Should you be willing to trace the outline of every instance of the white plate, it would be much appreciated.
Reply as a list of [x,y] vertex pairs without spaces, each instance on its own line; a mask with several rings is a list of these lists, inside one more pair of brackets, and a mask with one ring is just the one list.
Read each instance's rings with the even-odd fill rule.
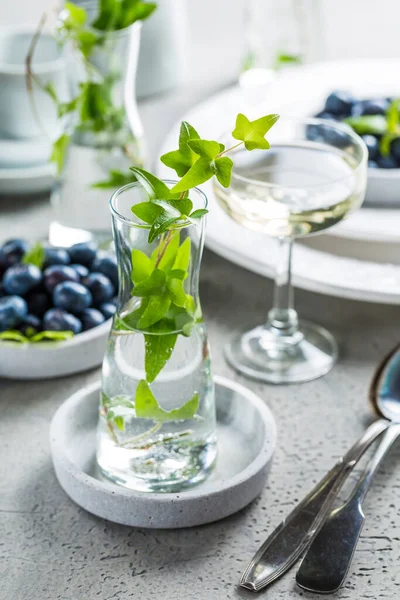
[[[366,301],[393,304],[400,304],[400,265],[388,263],[384,255],[379,263],[372,260],[359,260],[363,255],[362,245],[358,249],[357,258],[350,258],[298,244],[295,250],[293,272],[295,285],[310,290],[337,296]],[[210,201],[210,213],[208,217],[206,237],[206,245],[225,258],[250,270],[269,277],[273,276],[277,257],[275,241],[241,227],[228,217],[219,206],[214,198],[211,183],[202,186]],[[185,114],[168,135],[161,149],[160,154],[176,148],[181,120],[187,120],[205,137],[214,138],[218,133],[233,126],[237,111],[245,112],[251,119],[260,115],[260,107],[250,103],[248,98],[237,88],[233,88],[216,95]],[[398,217],[389,219],[393,236],[392,243],[399,240],[400,211],[393,211]],[[158,171],[160,176],[170,178],[173,172],[159,163]],[[279,112],[279,105],[267,102],[263,111]],[[389,247],[385,250],[389,256],[399,251],[396,244],[391,251]],[[358,214],[363,214],[361,210],[353,216],[353,232],[358,229],[354,222]],[[378,237],[381,242],[385,230],[383,224]],[[333,228],[336,236],[340,235],[338,226]],[[317,236],[314,240],[323,242],[324,236]]]
[[24,344],[9,342],[0,342],[0,377],[16,379],[39,379],[60,377],[84,371],[98,366],[102,363],[112,319],[94,328],[79,334],[68,340],[57,343],[50,343]]
[[208,479],[191,489],[176,493],[158,493],[138,492],[122,487],[100,478],[95,465],[96,428],[98,419],[99,383],[78,392],[65,401],[54,416],[50,431],[50,440],[53,463],[59,483],[68,495],[79,505],[91,513],[108,520],[126,525],[150,528],[176,528],[196,526],[226,517],[243,508],[262,492],[268,476],[276,440],[276,425],[272,414],[261,398],[242,385],[221,377],[215,377],[218,442],[217,467]]
[[54,183],[55,173],[55,164],[48,163],[43,165],[20,168],[0,168],[0,194],[30,194],[50,191]]

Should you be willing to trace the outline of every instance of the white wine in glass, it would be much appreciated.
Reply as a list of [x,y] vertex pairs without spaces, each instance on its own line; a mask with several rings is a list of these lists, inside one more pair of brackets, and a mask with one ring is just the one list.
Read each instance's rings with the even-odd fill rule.
[[217,199],[227,214],[244,227],[278,238],[280,246],[280,258],[277,268],[273,308],[269,312],[266,324],[234,338],[226,348],[226,359],[235,369],[251,377],[273,383],[291,383],[311,380],[328,372],[335,362],[337,355],[336,341],[323,327],[300,321],[293,307],[293,290],[291,284],[291,258],[294,239],[319,233],[336,224],[361,205],[365,194],[366,180],[367,148],[361,138],[345,125],[325,120],[311,119],[298,120],[281,118],[269,134],[270,150],[255,150],[250,153],[238,148],[234,154],[234,168],[230,187],[226,190],[216,182],[214,186]]

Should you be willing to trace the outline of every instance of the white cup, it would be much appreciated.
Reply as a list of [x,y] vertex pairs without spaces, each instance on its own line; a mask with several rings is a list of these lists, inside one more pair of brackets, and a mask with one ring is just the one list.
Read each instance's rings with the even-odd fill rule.
[[[35,116],[27,90],[26,79],[26,59],[35,29],[31,27],[18,26],[14,27],[0,28],[0,138],[23,139],[43,136],[43,129],[48,136],[54,138],[60,130],[61,126],[58,119],[55,103],[49,95],[41,90],[37,84],[33,83],[33,96],[38,115]],[[66,62],[56,41],[52,36],[46,33],[42,33],[38,40],[35,50],[32,63],[32,70],[44,85],[51,82],[58,96],[61,101],[68,101],[69,97],[68,83],[66,73]]]

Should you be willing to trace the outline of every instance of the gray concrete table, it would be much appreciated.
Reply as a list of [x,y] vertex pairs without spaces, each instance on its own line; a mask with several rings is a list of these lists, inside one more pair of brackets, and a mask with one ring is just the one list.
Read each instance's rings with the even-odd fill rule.
[[[273,411],[278,425],[278,443],[269,482],[261,497],[240,513],[218,523],[193,529],[176,531],[134,529],[109,523],[90,515],[72,503],[60,488],[54,475],[49,454],[48,429],[51,417],[67,396],[99,378],[99,370],[54,381],[24,382],[1,380],[0,390],[0,600],[113,600],[162,598],[166,600],[217,600],[253,597],[251,593],[237,588],[238,579],[251,555],[267,535],[361,433],[371,418],[367,403],[367,389],[374,368],[383,355],[399,340],[399,308],[337,299],[301,291],[297,292],[297,307],[302,316],[324,324],[338,339],[341,351],[338,365],[326,377],[311,383],[288,387],[273,387],[248,381],[232,372],[223,359],[222,348],[229,335],[240,327],[261,322],[271,301],[272,283],[237,267],[206,250],[202,266],[201,296],[212,347],[214,372],[240,380],[262,396]],[[342,599],[394,600],[400,596],[400,473],[396,468],[400,455],[396,449],[382,468],[366,503],[367,520],[346,585],[335,597]],[[30,199],[0,199],[0,240],[10,235],[45,235],[49,214],[47,198]],[[193,88],[190,93],[148,102],[141,108],[153,155],[170,125],[192,101],[206,94]],[[281,600],[318,597],[304,593],[295,588],[293,571],[266,593],[266,597]]]

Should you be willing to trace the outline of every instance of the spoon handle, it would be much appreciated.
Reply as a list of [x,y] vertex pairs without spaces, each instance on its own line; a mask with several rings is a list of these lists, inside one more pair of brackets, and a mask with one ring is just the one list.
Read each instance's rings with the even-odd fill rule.
[[394,442],[400,434],[400,425],[396,424],[389,427],[361,477],[347,501],[332,512],[314,539],[303,560],[296,575],[296,582],[302,588],[311,592],[329,594],[336,592],[341,586],[346,578],[363,525],[365,518],[362,508],[363,501],[371,485],[373,479],[382,461]]
[[390,424],[388,420],[382,419],[372,424],[363,435],[299,504],[295,508],[289,515],[272,533],[256,553],[245,570],[240,581],[241,586],[254,591],[259,591],[284,574],[298,559],[311,543],[313,539],[331,508],[335,498],[346,477],[371,444]]

